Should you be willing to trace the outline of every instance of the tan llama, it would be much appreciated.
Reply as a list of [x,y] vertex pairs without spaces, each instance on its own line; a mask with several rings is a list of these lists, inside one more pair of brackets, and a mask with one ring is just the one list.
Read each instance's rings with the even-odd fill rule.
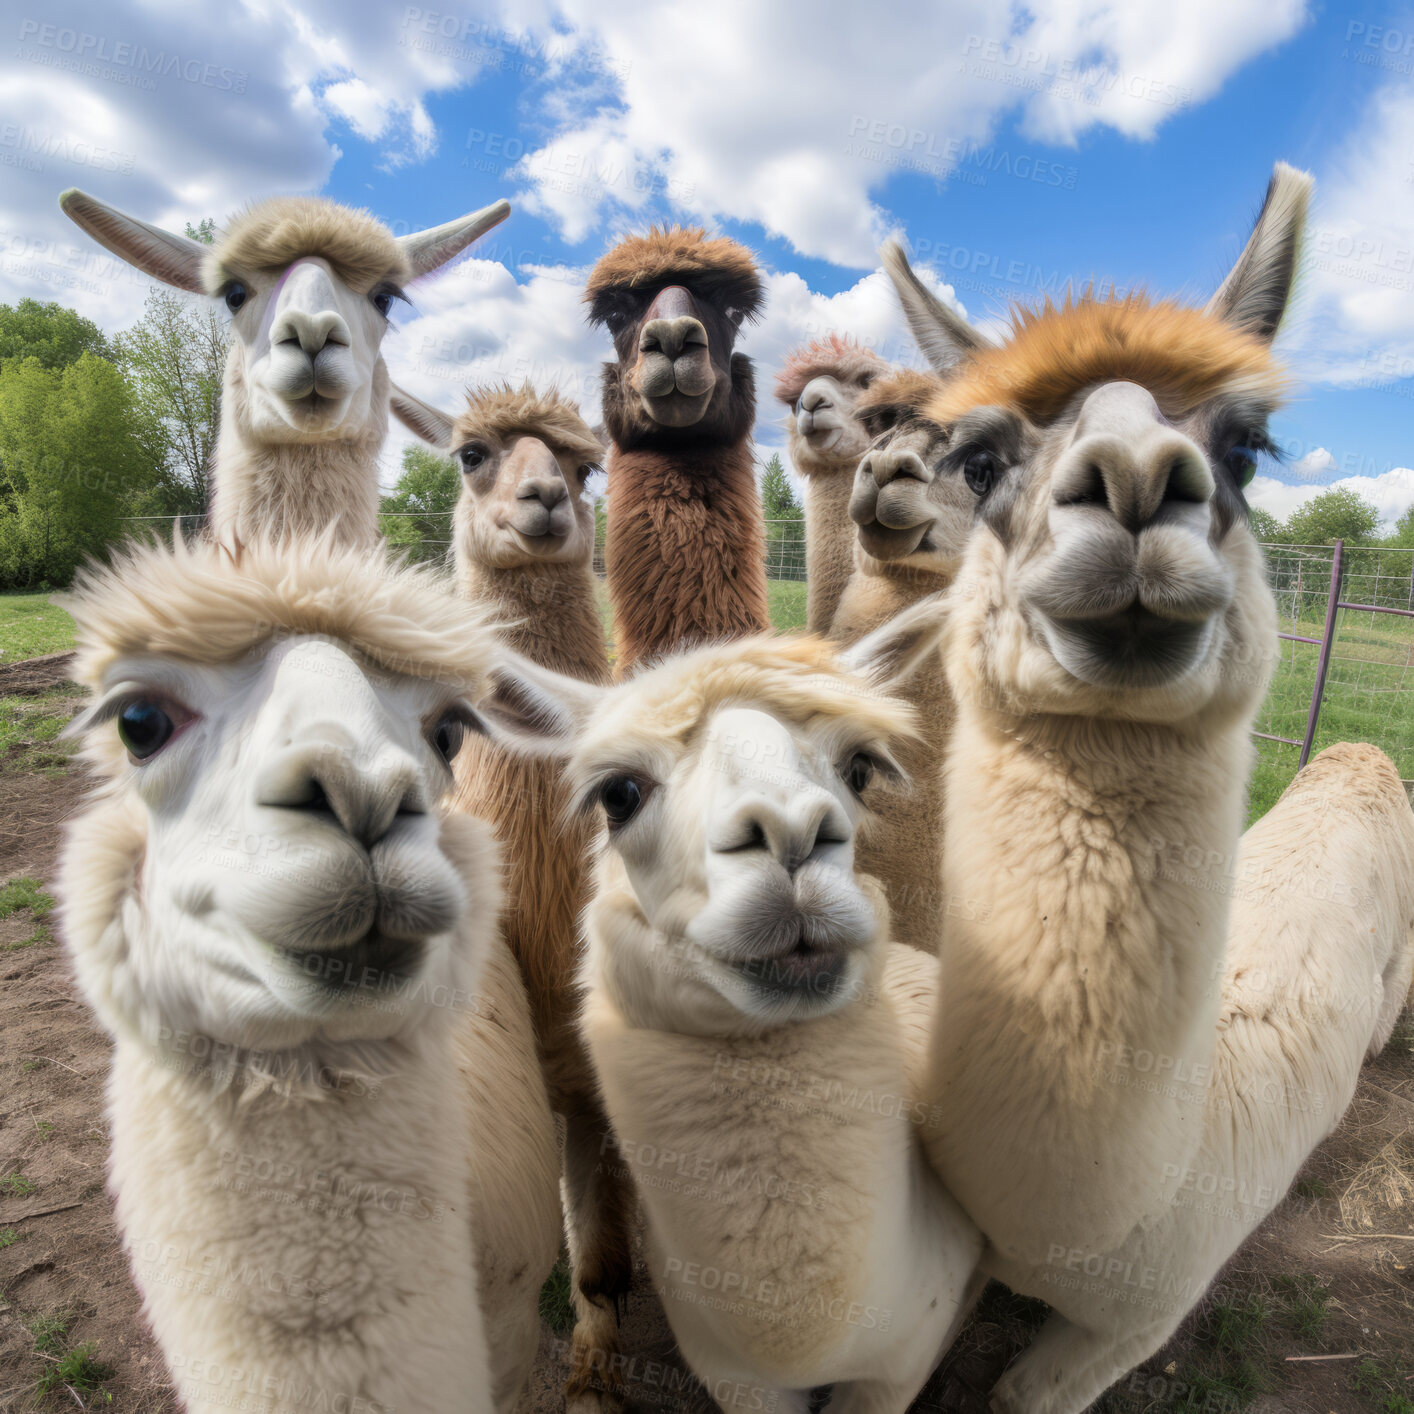
[[[592,1407],[601,1392],[618,1392],[618,1305],[631,1280],[631,1242],[634,1201],[578,1030],[578,922],[596,830],[573,812],[559,761],[509,753],[484,740],[469,742],[457,763],[457,807],[493,822],[506,859],[506,905],[502,931],[526,981],[550,1103],[565,1119],[563,1197],[576,1319],[571,1355],[570,1407]],[[504,626],[503,637],[514,649],[541,666],[592,684],[608,682],[609,666],[592,569],[596,519],[584,485],[603,458],[603,447],[569,400],[526,387],[487,387],[470,393],[464,410],[451,419],[395,387],[391,408],[411,429],[453,458],[462,470],[462,488],[454,515],[453,546],[459,592]]]
[[828,634],[843,591],[854,569],[855,527],[847,513],[858,463],[869,448],[871,437],[856,412],[860,395],[889,370],[889,365],[872,351],[836,333],[794,349],[775,381],[775,396],[790,410],[786,421],[789,454],[795,470],[805,481],[805,515],[807,570],[807,629]]

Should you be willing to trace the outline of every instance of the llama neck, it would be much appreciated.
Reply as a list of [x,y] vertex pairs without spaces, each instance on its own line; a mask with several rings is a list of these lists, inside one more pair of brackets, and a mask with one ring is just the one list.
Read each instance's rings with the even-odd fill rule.
[[[691,1271],[696,1264],[750,1277],[734,1316],[713,1315],[729,1325],[739,1353],[776,1345],[783,1328],[798,1345],[795,1356],[808,1365],[842,1338],[841,1324],[810,1304],[821,1290],[866,1304],[876,1296],[887,1303],[890,1281],[906,1282],[898,1252],[932,1244],[932,1210],[922,1206],[898,1020],[878,990],[829,1016],[746,1034],[692,1034],[634,1024],[634,987],[605,956],[623,947],[635,953],[642,939],[617,934],[622,922],[632,934],[646,925],[620,902],[599,898],[587,913],[589,987],[582,1024],[628,1176],[636,1178],[650,1224],[650,1265],[674,1326],[692,1319]],[[670,1175],[660,1162],[667,1153],[676,1156]],[[742,1222],[743,1203],[753,1212],[752,1222]]]
[[[1250,748],[1243,723],[1214,730],[1080,719],[1007,717],[961,702],[946,773],[944,884],[948,900],[941,953],[943,979],[933,1060],[936,1096],[946,1118],[929,1145],[941,1175],[996,1246],[1042,1262],[1050,1244],[1082,1240],[1099,1252],[1148,1212],[1161,1210],[1200,1134],[1213,1057],[1228,911],[1228,869],[1238,841]],[[1026,1147],[1049,1155],[1046,1175],[1024,1164]],[[1064,1178],[1050,1199],[1032,1188]],[[1067,1206],[1058,1215],[1053,1199],[1063,1190]],[[1172,868],[1176,854],[1193,867]]]
[[[328,1403],[362,1401],[429,1414],[452,1406],[459,1391],[487,1388],[487,1355],[477,1313],[475,1268],[468,1220],[469,1120],[451,1044],[455,1016],[448,1009],[397,1043],[266,1056],[254,1065],[200,1038],[172,1032],[158,1047],[120,1035],[108,1090],[113,1139],[110,1183],[126,1250],[153,1329],[187,1410],[209,1414],[235,1403],[229,1379],[244,1381],[234,1391],[274,1414],[294,1413],[311,1381]],[[383,1328],[384,1337],[350,1348],[346,1331],[365,1322]]]
[[239,359],[228,358],[222,401],[221,426],[215,456],[210,520],[213,536],[222,541],[332,534],[342,543],[374,548],[378,542],[378,459],[387,431],[388,374],[381,358],[376,365],[370,404],[375,411],[366,426],[349,439],[312,442],[265,442],[252,435],[246,417],[248,393]]
[[690,644],[769,630],[764,555],[764,524],[748,440],[730,444],[673,450],[612,448],[608,464],[609,484],[606,557],[620,672],[644,658]]
[[608,656],[596,601],[596,582],[590,564],[546,564],[503,569],[490,568],[458,555],[458,588],[463,597],[488,607],[497,621],[510,626],[500,635],[509,646],[541,666],[592,682],[607,682],[609,674]]
[[805,478],[805,508],[807,581],[807,629],[822,634],[829,632],[838,606],[853,571],[856,528],[848,513],[855,463],[849,462],[823,462]]

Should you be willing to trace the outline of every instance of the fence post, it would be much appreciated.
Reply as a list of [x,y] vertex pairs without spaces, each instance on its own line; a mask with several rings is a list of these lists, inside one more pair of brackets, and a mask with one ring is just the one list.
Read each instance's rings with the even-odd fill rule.
[[1306,731],[1299,758],[1298,769],[1304,768],[1310,757],[1318,721],[1332,648],[1340,590],[1343,555],[1343,540],[1337,539],[1334,548],[1330,587],[1323,635]]

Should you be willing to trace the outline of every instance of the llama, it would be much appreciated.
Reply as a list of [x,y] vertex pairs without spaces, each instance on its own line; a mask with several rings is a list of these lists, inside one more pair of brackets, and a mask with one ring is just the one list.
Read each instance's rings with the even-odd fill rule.
[[640,1195],[648,1218],[648,1261],[680,1351],[723,1409],[749,1406],[805,1414],[813,1387],[835,1385],[831,1409],[902,1414],[936,1365],[972,1300],[980,1236],[929,1171],[918,1141],[910,1085],[922,1068],[932,988],[916,986],[921,954],[887,945],[887,905],[876,882],[854,873],[853,840],[862,794],[875,771],[893,772],[892,746],[912,730],[912,713],[888,688],[936,644],[940,614],[901,640],[887,627],[843,660],[824,640],[757,638],[684,652],[609,692],[584,727],[569,768],[582,802],[608,820],[586,921],[584,1030],[615,1128],[626,1154],[645,1156]]
[[[946,431],[918,413],[920,405],[936,391],[936,379],[904,369],[877,379],[859,398],[855,411],[874,442],[858,465],[850,493],[849,516],[857,537],[853,571],[835,613],[830,637],[844,645],[854,644],[921,600],[948,588],[972,531],[974,498],[958,470],[940,467],[947,445]],[[943,791],[942,766],[954,712],[939,655],[934,652],[899,689],[919,714],[924,730],[899,748],[904,781],[882,782],[871,802],[874,818],[858,843],[860,869],[879,880],[888,895],[895,941],[926,952],[937,951],[938,915],[947,905],[941,890]]]
[[639,660],[686,643],[768,630],[763,525],[750,442],[756,404],[751,360],[733,349],[741,324],[756,315],[763,298],[760,277],[751,254],[728,238],[708,239],[702,229],[652,229],[648,235],[625,238],[594,265],[585,288],[592,322],[605,326],[614,340],[616,361],[604,365],[603,419],[613,445],[609,459],[606,558],[620,672],[627,673]]
[[377,542],[378,456],[387,432],[388,375],[380,350],[391,310],[407,283],[444,265],[511,212],[505,200],[435,228],[397,237],[370,214],[314,197],[273,198],[256,204],[234,217],[212,246],[162,230],[72,188],[60,197],[61,209],[96,241],[143,272],[168,285],[221,299],[232,313],[232,340],[223,382],[220,428],[212,476],[211,531],[219,539],[241,541],[268,534],[321,534],[330,527],[370,548]]
[[[1206,1165],[1215,1179],[1282,1192],[1354,1088],[1353,1058],[1380,1042],[1408,984],[1409,894],[1363,916],[1278,907],[1270,887],[1237,915],[1229,949],[1227,865],[1237,850],[1252,750],[1248,734],[1275,651],[1275,609],[1242,497],[1287,383],[1269,348],[1289,298],[1311,179],[1279,163],[1245,252],[1205,310],[1150,299],[1084,296],[1017,316],[1007,344],[970,355],[922,409],[951,438],[947,459],[976,495],[978,524],[951,590],[943,656],[958,715],[947,759],[941,987],[924,1097],[934,1105],[924,1141],[939,1176],[986,1236],[983,1270],[1055,1309],[1045,1328],[997,1386],[993,1408],[1013,1414],[1074,1414],[1163,1341],[1251,1226],[1184,1206],[1185,1176]],[[1316,839],[1301,790],[1247,841],[1252,860],[1321,869],[1371,888],[1408,858],[1409,833],[1390,834],[1376,860],[1349,863],[1353,825],[1338,843]],[[1320,1097],[1318,1119],[1255,1111],[1246,1084],[1306,1084]],[[1387,822],[1395,806],[1387,774],[1361,761],[1371,813]],[[1305,982],[1319,971],[1335,988],[1318,999]],[[1271,974],[1269,995],[1250,974]]]
[[[595,834],[587,821],[571,817],[560,763],[550,757],[508,753],[474,738],[458,757],[456,806],[493,822],[506,859],[504,936],[521,969],[530,1001],[550,1103],[565,1119],[564,1203],[577,1319],[572,1345],[568,1406],[591,1408],[600,1394],[617,1402],[622,1392],[618,1346],[618,1312],[631,1283],[633,1202],[577,1026],[578,920],[586,890],[585,868]],[[603,457],[603,447],[569,401],[526,388],[493,387],[470,393],[466,409],[454,420],[394,387],[391,409],[411,430],[460,462],[464,480],[454,516],[453,544],[459,592],[507,626],[502,635],[516,650],[543,666],[592,683],[608,682],[609,668],[593,575],[594,511],[582,493],[589,473]]]
[[75,723],[102,784],[68,834],[59,871],[65,936],[81,989],[115,1044],[108,1099],[113,1141],[109,1183],[130,1263],[185,1409],[203,1414],[239,1404],[277,1414],[305,1409],[311,1391],[330,1407],[509,1410],[518,1391],[500,1389],[479,1313],[472,1205],[494,1195],[501,1209],[480,1219],[517,1230],[536,1196],[495,1170],[521,1142],[507,1129],[485,1127],[486,1091],[502,1091],[501,1113],[544,1136],[553,1163],[553,1125],[537,1071],[502,1070],[501,1028],[530,1030],[528,1012],[481,1012],[480,967],[496,963],[499,864],[489,825],[434,808],[453,783],[449,762],[465,735],[510,718],[500,707],[476,712],[467,698],[488,685],[492,663],[514,683],[514,656],[427,571],[394,567],[328,538],[312,544],[132,548],[84,574],[70,606],[78,625],[77,674],[97,699]]
[[775,396],[790,410],[786,421],[789,455],[797,473],[805,479],[805,505],[807,576],[807,630],[828,634],[840,599],[854,567],[855,530],[847,512],[858,464],[871,440],[855,410],[860,394],[890,369],[886,361],[868,349],[835,333],[793,350],[775,381]]

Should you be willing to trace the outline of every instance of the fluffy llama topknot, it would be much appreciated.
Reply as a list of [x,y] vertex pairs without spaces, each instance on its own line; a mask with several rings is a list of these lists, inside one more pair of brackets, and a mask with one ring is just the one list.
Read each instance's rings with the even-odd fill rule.
[[757,705],[788,722],[832,721],[854,725],[861,738],[868,737],[888,747],[917,735],[915,712],[905,700],[886,695],[845,667],[836,646],[818,635],[756,636],[685,651],[641,670],[611,691],[594,715],[592,725],[577,745],[570,772],[582,785],[592,776],[601,755],[620,756],[625,740],[641,746],[680,744],[688,740],[712,711],[734,701]]
[[728,237],[709,238],[703,228],[667,227],[652,227],[646,235],[626,237],[600,258],[589,274],[584,299],[591,304],[613,289],[630,289],[676,281],[723,294],[749,318],[758,311],[764,294],[754,254]]
[[390,230],[368,212],[314,197],[278,197],[251,205],[231,218],[204,259],[202,277],[210,294],[216,295],[233,274],[245,271],[285,268],[302,256],[324,257],[351,287],[363,294],[383,279],[400,285],[412,278],[412,268]]
[[832,332],[791,351],[775,380],[774,392],[777,399],[788,406],[793,405],[809,382],[817,376],[831,376],[842,382],[868,383],[888,372],[890,364],[872,350],[858,343],[851,337]]
[[856,405],[856,415],[865,420],[886,412],[896,416],[906,413],[917,413],[939,392],[939,381],[937,375],[913,369],[906,368],[894,370],[873,382],[861,395]]
[[580,456],[585,462],[599,464],[606,449],[580,414],[575,404],[554,388],[541,393],[527,381],[517,390],[504,383],[468,390],[468,407],[455,419],[452,446],[459,447],[477,434],[502,440],[517,434],[528,434],[552,444],[556,450]]
[[443,679],[475,691],[490,672],[495,646],[487,624],[474,608],[452,595],[432,568],[388,563],[360,548],[341,545],[328,536],[292,547],[259,542],[230,548],[210,542],[131,545],[115,553],[111,565],[90,564],[81,569],[72,592],[61,601],[75,619],[77,647],[73,678],[97,691],[116,661],[133,656],[170,655],[201,664],[229,663],[278,635],[322,635],[342,641],[379,667],[405,675]]
[[975,352],[951,376],[934,382],[933,391],[918,411],[941,426],[950,425],[972,407],[997,404],[1014,407],[1035,422],[1044,423],[1057,417],[1079,390],[1110,380],[1130,380],[1146,387],[1174,410],[1186,412],[1223,390],[1243,389],[1277,405],[1290,383],[1265,342],[1199,310],[1170,301],[1153,302],[1144,293],[1097,298],[1088,292],[1066,298],[1059,307],[1048,298],[1039,309],[1013,308],[1011,335],[1005,344]]

